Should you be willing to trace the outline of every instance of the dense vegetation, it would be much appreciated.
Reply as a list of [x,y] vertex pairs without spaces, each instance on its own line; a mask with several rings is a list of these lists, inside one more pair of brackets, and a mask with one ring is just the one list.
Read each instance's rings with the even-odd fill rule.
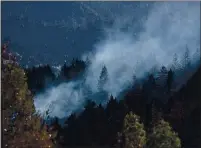
[[26,75],[23,69],[16,65],[10,64],[2,66],[3,68],[1,72],[2,87],[1,91],[2,103],[2,111],[3,135],[2,146],[5,147],[14,148],[19,147],[23,148],[34,147],[52,147],[53,145],[46,127],[45,127],[41,118],[36,114],[33,102],[33,98],[28,88],[26,80]]
[[[12,64],[7,64],[2,66],[2,84],[3,120],[3,143],[9,147],[16,147],[17,144],[21,147],[46,147],[50,146],[61,147],[90,146],[94,147],[99,146],[119,147],[124,148],[142,148],[146,146],[148,148],[178,148],[182,147],[189,148],[196,148],[200,147],[199,143],[200,135],[200,107],[199,102],[201,97],[198,89],[201,88],[201,68],[200,66],[194,75],[179,90],[175,91],[172,88],[174,80],[174,68],[170,69],[162,67],[158,74],[157,79],[153,74],[149,74],[143,83],[137,84],[130,90],[125,93],[123,99],[118,100],[112,96],[105,107],[101,105],[89,100],[86,104],[83,112],[78,114],[75,113],[67,118],[64,126],[60,126],[56,117],[48,127],[36,113],[34,107],[32,94],[36,93],[45,89],[47,83],[57,81],[67,81],[80,76],[89,63],[79,60],[73,60],[71,65],[64,65],[59,76],[55,76],[50,66],[46,65],[23,70],[18,65]],[[101,91],[107,78],[107,68],[103,67],[100,76],[98,87]],[[190,63],[186,61],[188,67]]]

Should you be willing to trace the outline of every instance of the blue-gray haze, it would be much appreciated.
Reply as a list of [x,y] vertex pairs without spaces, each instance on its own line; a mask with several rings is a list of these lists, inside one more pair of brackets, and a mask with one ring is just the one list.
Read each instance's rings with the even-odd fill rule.
[[157,2],[153,3],[139,2],[27,2],[20,3],[4,2],[2,9],[2,36],[10,38],[12,42],[13,50],[23,55],[22,64],[26,64],[28,56],[33,56],[30,64],[40,64],[49,63],[55,66],[64,62],[68,62],[74,57],[79,57],[84,59],[88,56],[92,63],[85,73],[84,78],[79,80],[61,84],[55,87],[48,88],[45,93],[35,96],[35,106],[39,111],[44,112],[47,108],[51,106],[51,116],[63,117],[82,107],[87,97],[86,88],[93,94],[98,93],[97,86],[98,80],[102,66],[105,65],[108,70],[108,80],[104,88],[105,91],[116,96],[131,84],[133,73],[139,78],[143,77],[145,73],[153,68],[153,66],[171,66],[174,54],[176,53],[180,62],[182,58],[187,46],[190,51],[190,55],[193,64],[198,60],[200,52],[200,6],[199,2]]

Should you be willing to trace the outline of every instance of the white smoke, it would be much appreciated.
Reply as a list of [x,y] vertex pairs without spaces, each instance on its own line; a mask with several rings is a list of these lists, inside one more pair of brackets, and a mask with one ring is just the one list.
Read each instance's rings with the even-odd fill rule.
[[66,115],[70,115],[71,113],[77,109],[79,109],[75,107],[82,105],[84,101],[84,95],[83,93],[79,86],[80,82],[70,82],[66,84],[61,84],[58,86],[54,88],[49,88],[45,93],[37,95],[35,99],[35,103],[36,109],[41,113],[45,113],[48,109],[50,112],[50,116],[65,117]]
[[[109,78],[104,90],[114,95],[118,95],[122,91],[129,86],[134,72],[138,78],[143,77],[145,72],[149,71],[154,65],[167,66],[171,64],[175,52],[181,61],[187,45],[192,56],[196,52],[200,45],[200,6],[199,2],[163,2],[161,3],[157,2],[149,13],[146,20],[140,24],[144,30],[135,35],[136,30],[132,30],[132,28],[126,31],[122,31],[121,29],[126,23],[133,14],[128,14],[125,18],[119,17],[115,24],[110,28],[105,28],[105,39],[94,45],[93,53],[88,53],[82,56],[84,58],[89,54],[91,58],[91,65],[86,72],[84,84],[94,93],[98,92],[97,87],[98,80],[103,64],[107,67]],[[46,93],[35,96],[35,105],[37,110],[44,112],[50,103],[54,107],[51,111],[51,116],[56,116],[61,118],[67,116],[72,112],[82,107],[85,100],[84,91],[85,87],[79,87],[81,82],[69,82],[47,90]]]

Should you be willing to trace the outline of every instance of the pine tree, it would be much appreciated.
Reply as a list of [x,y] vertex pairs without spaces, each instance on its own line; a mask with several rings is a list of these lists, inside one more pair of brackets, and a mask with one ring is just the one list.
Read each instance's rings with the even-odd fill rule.
[[141,123],[140,122],[139,116],[136,115],[131,112],[128,114],[127,114],[124,120],[123,133],[125,140],[125,142],[124,147],[127,148],[143,148],[145,146],[146,142],[146,133],[144,129],[144,125]]
[[148,80],[149,86],[150,84],[150,89],[154,89],[156,85],[156,82],[154,77],[153,74],[150,74]]
[[148,135],[147,146],[149,148],[181,148],[181,142],[178,136],[172,129],[168,122],[163,121],[165,120],[160,120],[160,122],[158,122],[158,124],[153,127],[152,132]]
[[161,97],[165,94],[166,90],[166,84],[168,73],[168,72],[165,66],[162,66],[161,71],[160,69],[160,73],[159,71],[156,79],[156,88],[158,91],[157,90],[158,94],[157,94],[159,98],[160,97]]
[[168,71],[167,82],[167,86],[168,92],[170,92],[173,82],[173,80],[174,74],[172,70],[171,69]]
[[137,79],[137,78],[135,74],[134,74],[132,78],[132,83],[131,84],[133,88],[137,82],[136,83]]
[[108,80],[108,72],[106,66],[103,66],[102,71],[101,71],[98,83],[98,87],[99,91],[102,91],[104,86]]
[[200,54],[200,50],[201,49],[197,48],[192,57],[192,59],[198,62],[199,64],[200,62],[200,56],[201,58]]
[[172,67],[171,67],[173,71],[174,71],[180,68],[177,54],[175,53],[173,57],[173,60]]
[[3,116],[3,147],[7,147],[11,148],[18,147],[24,148],[31,147],[53,147],[52,143],[49,138],[49,136],[44,126],[42,126],[41,117],[36,114],[32,96],[30,91],[28,89],[25,72],[19,67],[15,65],[7,64],[2,71],[2,75],[4,75],[2,78],[2,102],[3,110],[2,108]]
[[60,77],[63,78],[67,76],[67,67],[66,62],[62,67],[60,73]]
[[185,69],[188,68],[190,68],[191,64],[190,57],[190,52],[187,46],[186,49],[186,50],[184,54],[184,63],[183,64],[185,65],[183,65]]
[[163,87],[164,89],[166,78],[167,80],[167,76],[168,72],[165,66],[162,66],[162,67],[159,73],[158,74],[158,78],[159,82],[158,80],[160,87]]
[[131,84],[132,88],[136,89],[134,90],[139,90],[139,92],[142,88],[142,86],[140,82],[137,78],[138,77],[134,74],[132,78],[132,83]]

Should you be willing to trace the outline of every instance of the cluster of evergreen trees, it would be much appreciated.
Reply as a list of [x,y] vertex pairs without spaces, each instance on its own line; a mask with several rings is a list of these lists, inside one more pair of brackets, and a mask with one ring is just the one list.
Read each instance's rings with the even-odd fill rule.
[[28,79],[28,86],[31,91],[35,93],[41,91],[45,89],[47,84],[53,82],[62,82],[70,80],[76,77],[78,77],[82,74],[86,67],[86,63],[84,61],[76,59],[74,59],[68,67],[65,63],[62,67],[60,72],[58,76],[56,76],[50,66],[51,65],[38,65],[40,66],[25,69]]
[[[19,65],[7,64],[2,66],[2,101],[3,123],[3,147],[52,147],[85,146],[105,146],[127,148],[141,148],[145,147],[150,148],[168,148],[191,147],[200,147],[199,143],[200,135],[200,111],[199,98],[201,98],[199,90],[201,83],[200,79],[201,73],[201,66],[197,71],[183,87],[174,93],[172,89],[175,79],[174,68],[168,70],[163,66],[156,76],[150,73],[143,83],[137,84],[132,89],[125,93],[123,98],[118,101],[112,95],[106,106],[98,105],[91,100],[86,103],[84,111],[78,114],[75,113],[67,118],[64,126],[59,125],[57,117],[50,125],[46,125],[40,116],[36,113],[33,102],[33,94],[44,89],[48,80],[53,81],[58,79],[69,80],[79,76],[84,71],[88,64],[80,60],[73,60],[72,64],[68,66],[64,65],[59,76],[57,79],[48,65],[23,70]],[[101,92],[107,80],[107,68],[104,66],[101,72],[98,87]],[[188,61],[185,65],[189,65]],[[189,60],[187,55],[186,59]]]
[[[201,72],[201,67],[195,74],[179,91],[174,93],[168,100],[167,102],[163,102],[160,98],[155,98],[151,94],[151,101],[147,101],[147,97],[150,97],[145,90],[142,89],[129,91],[122,100],[118,101],[112,95],[106,107],[100,105],[96,105],[94,101],[88,101],[83,112],[79,114],[73,114],[69,117],[67,119],[64,127],[60,128],[60,132],[57,136],[57,141],[63,146],[75,146],[84,145],[86,146],[105,145],[130,148],[131,147],[157,147],[161,148],[166,147],[199,147],[199,143],[198,141],[200,137],[199,131],[200,127],[200,116],[199,111],[200,107],[199,102],[200,94],[198,90],[201,84],[200,78]],[[148,79],[153,80],[152,75]],[[134,131],[139,130],[141,131]]]
[[28,89],[26,79],[26,75],[23,69],[16,65],[8,64],[3,66],[3,69],[1,69],[1,81],[2,85],[1,89],[2,107],[2,135],[3,136],[2,141],[2,147],[14,148],[19,147],[23,148],[34,147],[34,148],[39,147],[53,147],[53,144],[50,138],[51,131],[47,133],[47,128],[43,124],[42,118],[35,112],[35,108],[33,102],[33,97]]
[[[185,86],[178,92],[174,92],[172,88],[173,88],[175,77],[175,71],[172,70],[181,69],[183,72],[190,67],[189,51],[187,49],[184,56],[183,65],[178,62],[176,54],[171,69],[167,70],[167,68],[163,67],[158,71],[156,76],[150,73],[143,83],[139,84],[135,84],[134,89],[127,92],[122,100],[118,101],[111,96],[110,100],[104,108],[102,105],[96,105],[94,101],[89,101],[86,105],[85,109],[80,115],[72,114],[66,121],[66,126],[60,128],[60,132],[57,136],[57,140],[63,145],[69,145],[73,146],[78,145],[115,145],[118,132],[121,131],[123,124],[123,120],[127,113],[130,111],[140,116],[141,120],[142,120],[146,130],[149,131],[153,124],[164,119],[169,122],[170,122],[173,127],[179,134],[183,141],[185,138],[186,134],[182,131],[185,126],[183,121],[188,119],[190,117],[183,117],[187,114],[184,110],[189,110],[189,115],[194,109],[198,109],[195,107],[190,111],[186,106],[186,101],[189,99],[183,95]],[[64,65],[58,78],[57,79],[69,80],[75,77],[79,76],[79,74],[84,72],[85,69],[88,64],[83,61],[77,60],[73,60],[72,64],[68,66]],[[35,80],[31,83],[36,83],[37,78],[45,78],[47,75],[54,79],[53,73],[51,71],[49,65],[41,67],[28,69],[28,80]],[[98,83],[98,87],[99,91],[103,91],[104,85],[108,78],[107,72],[107,68],[103,66]],[[38,76],[36,74],[31,77],[30,76],[33,70],[38,71],[39,75]],[[187,145],[192,142],[186,142],[182,141],[181,145]],[[37,88],[37,85],[35,85],[36,90],[41,90],[41,87]],[[48,74],[47,70],[45,74],[45,69],[48,69],[49,69],[49,75]],[[45,86],[45,81],[43,81],[43,86]],[[30,85],[31,90],[34,88]],[[44,72],[40,73],[43,69]],[[44,74],[41,77],[40,74]],[[136,77],[134,76],[134,77],[136,81]]]
[[128,148],[136,147],[137,148],[142,148],[146,146],[148,148],[166,148],[164,147],[171,148],[169,147],[175,148],[179,148],[181,147],[181,143],[179,138],[178,136],[172,129],[168,122],[166,122],[163,120],[162,119],[160,120],[156,123],[155,124],[149,132],[146,132],[142,123],[140,123],[140,119],[139,116],[136,115],[131,112],[125,116],[123,128],[123,133],[125,141],[123,147]]

